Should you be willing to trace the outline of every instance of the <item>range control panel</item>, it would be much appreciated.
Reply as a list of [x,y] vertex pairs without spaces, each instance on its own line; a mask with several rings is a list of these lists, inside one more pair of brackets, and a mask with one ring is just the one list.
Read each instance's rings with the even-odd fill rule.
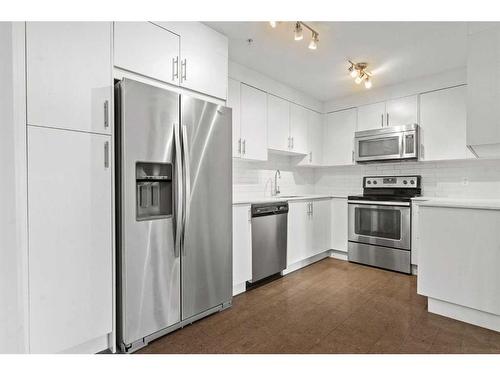
[[363,182],[363,187],[366,188],[420,188],[420,176],[375,176],[373,177],[364,177]]

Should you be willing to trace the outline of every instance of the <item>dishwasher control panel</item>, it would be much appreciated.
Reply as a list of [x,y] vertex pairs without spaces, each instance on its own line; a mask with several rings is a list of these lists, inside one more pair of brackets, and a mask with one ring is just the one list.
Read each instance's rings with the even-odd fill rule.
[[252,211],[252,217],[264,216],[276,214],[283,214],[288,213],[288,202],[273,202],[271,203],[253,204],[251,209]]

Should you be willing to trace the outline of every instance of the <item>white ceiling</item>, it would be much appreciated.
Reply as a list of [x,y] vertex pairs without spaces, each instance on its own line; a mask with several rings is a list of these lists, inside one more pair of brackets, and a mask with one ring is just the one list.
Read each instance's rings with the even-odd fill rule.
[[[466,66],[466,46],[467,24],[463,22],[306,22],[320,33],[320,42],[317,50],[313,51],[307,48],[311,34],[304,28],[304,39],[299,42],[293,40],[294,22],[279,22],[276,29],[272,29],[268,22],[206,22],[207,25],[228,36],[230,59],[280,81],[323,101],[350,95],[365,89],[363,85],[356,85],[347,73],[348,64],[345,60],[350,59],[356,62],[364,61],[369,63],[369,69],[373,74],[373,88],[394,84],[428,75]],[[248,37],[254,41],[250,47],[247,42]]]

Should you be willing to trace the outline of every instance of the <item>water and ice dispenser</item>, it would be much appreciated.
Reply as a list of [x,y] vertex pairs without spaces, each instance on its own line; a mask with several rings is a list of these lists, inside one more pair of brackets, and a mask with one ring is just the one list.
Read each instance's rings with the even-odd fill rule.
[[172,170],[172,163],[136,162],[136,218],[138,221],[159,219],[167,217],[172,215],[173,199]]

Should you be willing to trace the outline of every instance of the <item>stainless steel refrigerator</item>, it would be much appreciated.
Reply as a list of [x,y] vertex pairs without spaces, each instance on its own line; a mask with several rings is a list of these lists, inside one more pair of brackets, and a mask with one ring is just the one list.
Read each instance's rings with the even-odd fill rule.
[[193,321],[230,306],[232,295],[232,192],[231,109],[164,89],[127,79],[117,82],[115,90],[117,228],[118,342],[121,351],[131,352],[145,345],[150,341]]

